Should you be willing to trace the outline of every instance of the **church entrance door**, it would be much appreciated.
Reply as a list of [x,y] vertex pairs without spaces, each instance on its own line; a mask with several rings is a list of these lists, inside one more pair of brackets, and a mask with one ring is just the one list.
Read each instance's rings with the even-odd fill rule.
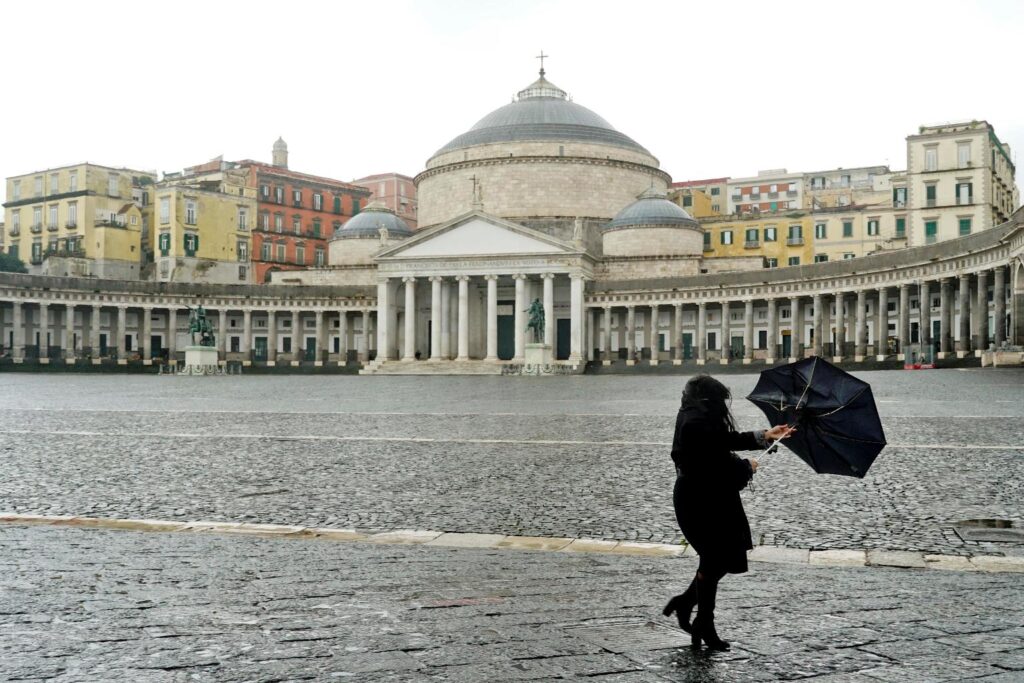
[[515,315],[500,315],[497,317],[498,329],[498,358],[501,360],[510,360],[514,357],[515,347]]
[[781,357],[788,358],[792,356],[792,338],[791,334],[787,332],[783,332],[782,341],[782,350]]
[[692,358],[692,333],[682,333],[683,355],[683,359],[688,360]]
[[557,320],[556,335],[556,360],[567,360],[571,352],[571,319],[562,318]]

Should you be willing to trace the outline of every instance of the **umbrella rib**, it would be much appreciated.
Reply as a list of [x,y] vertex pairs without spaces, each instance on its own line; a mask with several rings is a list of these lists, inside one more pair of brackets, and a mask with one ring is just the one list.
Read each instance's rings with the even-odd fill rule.
[[868,387],[863,387],[860,391],[849,400],[845,403],[837,408],[829,412],[817,415],[817,417],[824,417],[832,415],[847,407],[861,395]]

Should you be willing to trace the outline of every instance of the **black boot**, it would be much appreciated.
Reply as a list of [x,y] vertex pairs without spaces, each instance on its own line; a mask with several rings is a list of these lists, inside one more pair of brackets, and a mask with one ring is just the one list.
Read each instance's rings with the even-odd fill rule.
[[709,577],[697,579],[697,599],[698,613],[692,624],[691,637],[691,642],[694,647],[699,647],[702,639],[710,650],[725,651],[730,649],[730,644],[718,637],[714,624],[714,612],[716,599],[718,579],[713,580]]
[[674,612],[677,618],[679,626],[683,631],[691,633],[691,618],[692,612],[697,602],[697,581],[695,577],[685,592],[672,598],[662,611],[665,616],[669,616]]

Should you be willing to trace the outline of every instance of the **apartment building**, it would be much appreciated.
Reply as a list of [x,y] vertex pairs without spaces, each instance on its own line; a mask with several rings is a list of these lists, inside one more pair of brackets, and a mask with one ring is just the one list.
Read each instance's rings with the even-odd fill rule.
[[727,189],[728,177],[677,182],[670,184],[667,198],[682,207],[693,217],[699,219],[709,217],[726,215],[728,210],[727,195]]
[[404,221],[411,229],[415,230],[417,226],[417,213],[416,190],[414,179],[408,176],[396,173],[385,173],[367,176],[356,180],[351,184],[363,187],[371,192],[368,201],[380,202]]

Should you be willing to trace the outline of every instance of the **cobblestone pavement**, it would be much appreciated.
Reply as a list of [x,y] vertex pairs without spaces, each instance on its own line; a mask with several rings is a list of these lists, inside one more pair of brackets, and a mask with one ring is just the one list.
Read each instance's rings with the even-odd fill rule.
[[581,678],[620,683],[671,681],[760,681],[809,678],[814,681],[1020,681],[1024,676],[1024,575],[754,564],[750,574],[724,579],[719,595],[718,630],[735,643],[731,653],[692,652],[683,633],[659,614],[666,597],[681,589],[695,568],[693,558],[668,559],[521,551],[499,551],[185,534],[6,526],[0,528],[0,678],[12,681],[90,682],[283,681],[494,681]]
[[[220,520],[377,529],[411,528],[534,536],[561,536],[672,542],[680,539],[669,501],[673,475],[667,446],[684,377],[467,378],[463,377],[180,377],[6,374],[0,404],[5,418],[0,430],[0,510],[54,514]],[[868,372],[890,444],[865,479],[819,476],[783,449],[758,473],[756,490],[743,495],[757,541],[810,549],[875,548],[950,554],[1022,554],[1021,544],[963,541],[952,529],[962,519],[1006,519],[1024,525],[1024,371],[987,369],[910,372]],[[737,397],[732,405],[742,428],[764,427],[764,417],[742,398],[753,386],[757,374],[722,376]]]

